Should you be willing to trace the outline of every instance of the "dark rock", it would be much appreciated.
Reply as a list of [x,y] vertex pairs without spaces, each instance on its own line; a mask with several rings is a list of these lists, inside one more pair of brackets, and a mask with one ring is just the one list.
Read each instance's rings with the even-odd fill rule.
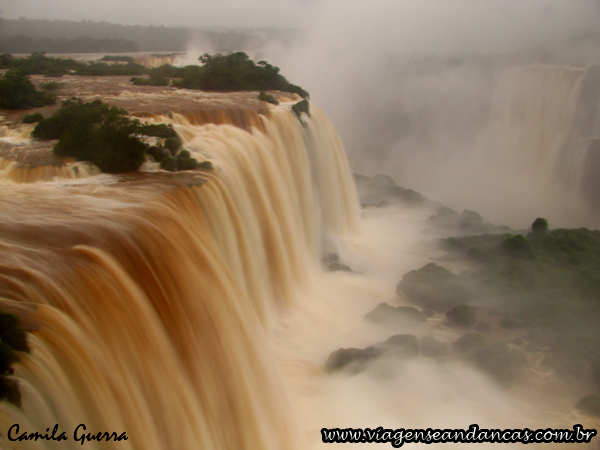
[[452,345],[453,349],[465,355],[472,354],[486,346],[486,342],[484,337],[480,334],[476,333],[467,333],[460,338]]
[[419,353],[419,348],[417,340],[414,335],[406,334],[394,335],[384,342],[376,345],[376,348],[381,349],[388,355],[405,359],[418,357]]
[[328,270],[333,271],[346,271],[350,272],[353,270],[348,266],[338,262],[333,262],[329,264],[328,269]]
[[339,349],[331,353],[325,364],[325,369],[330,372],[336,371],[346,368],[350,368],[356,372],[362,371],[366,367],[366,363],[374,359],[382,354],[384,350],[380,348],[368,347],[364,349],[349,348],[347,349]]
[[397,287],[397,293],[405,295],[410,302],[435,311],[444,312],[457,306],[468,302],[471,297],[469,290],[464,286],[459,277],[453,274],[448,270],[433,263],[431,263],[418,270],[407,273]]
[[466,328],[470,328],[474,326],[476,322],[476,317],[475,313],[476,309],[472,306],[468,305],[459,305],[446,313],[447,319],[454,324],[460,327]]
[[389,326],[397,327],[414,326],[426,322],[426,319],[420,311],[413,307],[393,307],[385,303],[381,303],[372,311],[365,316],[365,320]]

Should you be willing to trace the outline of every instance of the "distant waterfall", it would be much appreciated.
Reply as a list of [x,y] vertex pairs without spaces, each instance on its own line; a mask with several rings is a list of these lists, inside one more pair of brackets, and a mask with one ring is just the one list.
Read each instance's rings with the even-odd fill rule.
[[[492,103],[489,125],[481,145],[485,149],[490,166],[502,171],[510,182],[522,183],[523,189],[535,190],[540,196],[545,195],[564,197],[567,203],[582,197],[592,200],[591,191],[600,189],[600,172],[589,171],[594,149],[593,142],[600,137],[600,67],[580,68],[536,65],[512,70],[500,77]],[[596,199],[596,209],[600,205]]]

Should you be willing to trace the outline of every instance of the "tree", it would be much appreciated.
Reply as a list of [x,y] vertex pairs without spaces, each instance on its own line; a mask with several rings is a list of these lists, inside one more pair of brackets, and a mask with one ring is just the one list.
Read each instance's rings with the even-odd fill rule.
[[59,139],[53,150],[55,154],[62,156],[71,156],[81,161],[89,161],[95,164],[104,172],[112,173],[138,170],[144,160],[144,156],[148,146],[136,136],[140,133],[141,125],[137,119],[130,119],[124,109],[105,104],[98,100],[88,103],[84,103],[79,99],[66,100],[57,113],[53,116],[40,122],[33,131],[32,136],[39,139]]
[[55,101],[47,94],[37,90],[24,71],[16,69],[9,69],[0,79],[0,109],[25,109],[53,104]]

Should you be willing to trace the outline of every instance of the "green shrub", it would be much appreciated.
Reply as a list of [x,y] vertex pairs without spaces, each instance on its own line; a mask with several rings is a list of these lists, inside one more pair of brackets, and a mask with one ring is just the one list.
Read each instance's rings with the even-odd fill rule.
[[200,168],[206,170],[211,170],[213,169],[213,165],[211,161],[203,161],[198,163],[198,168]]
[[32,137],[36,139],[46,140],[50,140],[59,139],[63,131],[67,130],[67,125],[65,120],[58,116],[51,116],[51,117],[44,119],[36,126],[32,132]]
[[189,151],[185,150],[181,150],[177,156],[179,158],[191,158],[191,155]]
[[171,156],[166,156],[161,162],[161,169],[169,171],[174,172],[177,170],[177,159]]
[[47,57],[44,52],[33,52],[26,58],[19,58],[14,60],[12,66],[25,72],[29,75],[35,74],[39,74],[51,76],[60,76],[87,65],[83,62],[70,59]]
[[182,143],[180,139],[176,137],[170,137],[166,139],[164,143],[164,147],[165,147],[171,151],[172,155],[175,155],[180,148],[182,147]]
[[11,67],[13,63],[13,56],[10,54],[0,54],[0,69],[6,69]]
[[190,158],[178,157],[177,160],[177,169],[180,170],[194,170],[198,168],[198,163],[196,159]]
[[532,231],[535,233],[539,233],[546,234],[548,231],[548,222],[546,219],[542,218],[538,218],[533,222],[532,227]]
[[16,69],[9,69],[0,79],[0,109],[26,109],[53,104],[56,101],[44,92],[37,90],[24,71]]
[[280,69],[264,61],[259,61],[256,65],[244,52],[237,52],[226,55],[218,53],[211,55],[206,53],[199,57],[202,67],[190,66],[178,70],[175,75],[171,70],[171,76],[183,79],[179,81],[174,81],[173,85],[177,87],[218,91],[255,90],[261,91],[274,90],[297,93],[304,98],[308,98],[308,93],[301,88],[291,83],[279,73]]
[[264,101],[275,105],[279,105],[279,101],[275,99],[275,97],[273,95],[269,94],[267,94],[263,91],[261,91],[258,98],[260,101]]
[[160,146],[152,146],[147,150],[147,154],[148,154],[157,162],[162,162],[162,160],[166,157],[170,157],[171,155],[169,151],[165,148]]
[[126,110],[104,104],[99,100],[89,103],[84,103],[79,99],[72,99],[64,102],[58,112],[53,116],[44,120],[37,125],[32,134],[34,138],[49,139],[60,139],[54,148],[54,153],[61,156],[71,156],[80,161],[89,161],[96,165],[104,172],[113,173],[137,170],[144,160],[145,153],[147,146],[135,135],[140,134],[140,125],[138,120],[128,119]]
[[309,107],[309,103],[307,100],[303,100],[298,102],[292,106],[292,111],[296,114],[298,118],[300,118],[302,113],[305,113],[310,116]]
[[502,244],[502,248],[508,256],[515,258],[526,259],[533,259],[535,256],[534,252],[529,242],[525,236],[521,235],[517,235],[506,239]]
[[25,115],[22,121],[23,123],[28,124],[40,122],[45,119],[41,113],[34,113],[36,114]]

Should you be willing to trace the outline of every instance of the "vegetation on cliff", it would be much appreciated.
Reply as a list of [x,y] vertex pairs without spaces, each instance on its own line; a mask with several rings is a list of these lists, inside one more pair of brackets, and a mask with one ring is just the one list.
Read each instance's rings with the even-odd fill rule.
[[[124,109],[108,105],[98,100],[86,104],[79,99],[71,99],[64,102],[56,114],[40,122],[32,132],[33,137],[39,139],[59,139],[53,150],[56,155],[73,157],[80,161],[90,161],[104,172],[113,173],[138,170],[143,162],[147,153],[159,162],[163,157],[172,157],[167,150],[159,146],[151,147],[142,140],[141,136],[155,136],[167,138],[167,142],[175,141],[181,148],[181,142],[177,139],[173,128],[163,124],[155,125],[141,124],[139,120],[130,118]],[[179,164],[175,164],[175,169],[186,170],[198,167],[196,160],[189,158],[189,152],[186,159]]]
[[[455,323],[458,308],[469,312],[468,327],[475,326],[471,308],[475,307],[499,316],[496,325],[507,330],[519,330],[532,351],[545,349],[544,366],[554,369],[559,375],[582,376],[586,366],[600,368],[600,331],[596,325],[600,320],[600,231],[583,228],[549,230],[546,219],[536,219],[529,234],[487,234],[457,237],[442,240],[443,247],[452,255],[469,260],[477,269],[456,275],[441,267],[431,264],[407,274],[398,286],[398,292],[411,302],[422,307],[447,313],[448,319]],[[489,332],[489,325],[480,323],[474,331]],[[492,366],[502,366],[497,360]]]
[[[292,84],[278,72],[281,70],[265,61],[253,62],[244,52],[237,52],[226,55],[218,53],[211,55],[206,53],[199,58],[203,66],[191,65],[179,68],[165,63],[160,67],[150,69],[138,64],[130,56],[104,56],[99,63],[78,61],[68,58],[50,58],[43,52],[34,52],[25,58],[14,58],[9,54],[0,55],[0,68],[18,69],[29,75],[61,76],[67,74],[90,76],[132,75],[131,82],[136,85],[165,86],[169,84],[169,79],[173,79],[173,86],[181,88],[198,89],[210,91],[223,91],[256,90],[260,91],[273,90],[295,93],[307,100],[309,93],[297,85]],[[295,111],[297,115],[303,112],[308,113],[308,102],[300,102]],[[261,99],[272,102],[277,100],[264,94]],[[139,77],[148,74],[149,78]]]
[[188,66],[180,69],[174,68],[172,66],[154,69],[158,75],[181,78],[173,83],[176,87],[214,91],[256,90],[260,91],[273,90],[295,93],[306,99],[310,95],[302,88],[292,84],[278,72],[281,70],[265,61],[253,62],[245,52],[237,52],[226,55],[219,53],[212,55],[205,53],[199,59],[203,66]]

